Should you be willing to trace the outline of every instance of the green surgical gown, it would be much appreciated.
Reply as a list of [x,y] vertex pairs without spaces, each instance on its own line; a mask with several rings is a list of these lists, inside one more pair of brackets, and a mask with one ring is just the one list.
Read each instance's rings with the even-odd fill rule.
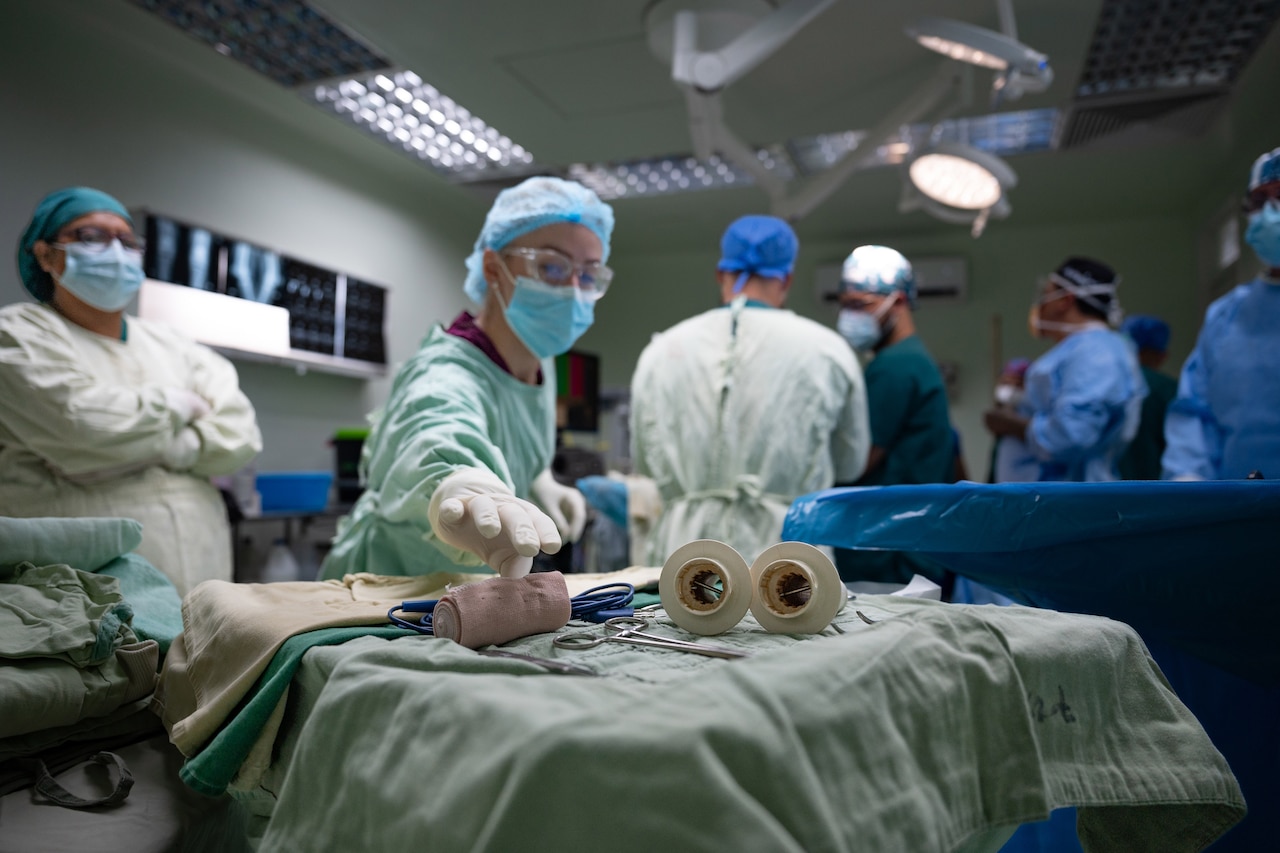
[[732,545],[748,561],[779,540],[786,511],[797,496],[856,479],[863,471],[870,443],[862,373],[847,343],[834,331],[788,311],[737,303],[689,318],[655,337],[641,354],[632,382],[631,419],[634,472],[655,480],[664,507],[650,536],[646,564],[661,566],[672,551],[693,539],[714,538]]
[[[349,515],[340,522],[333,547],[320,572],[320,579],[336,579],[359,571],[385,575],[419,575],[443,571],[490,571],[476,556],[440,541],[431,529],[426,508],[440,482],[461,467],[482,468],[492,472],[522,498],[528,499],[531,481],[549,466],[554,450],[555,384],[548,380],[537,386],[525,384],[497,366],[475,345],[436,326],[426,337],[416,354],[397,372],[386,405],[371,417],[372,427],[362,452],[361,476],[366,488]],[[543,377],[554,377],[551,360],[543,362]]]
[[[183,595],[203,580],[232,580],[231,536],[224,502],[208,476],[232,473],[249,462],[262,446],[254,410],[239,388],[237,372],[225,358],[164,325],[127,317],[127,341],[106,337],[72,324],[46,304],[22,303],[0,308],[0,515],[15,517],[130,517],[142,523],[142,542],[136,551],[166,575]],[[199,456],[190,471],[171,471],[161,465],[161,453],[186,424],[165,403],[165,388],[185,388],[208,400],[212,411],[192,424],[202,442]]]

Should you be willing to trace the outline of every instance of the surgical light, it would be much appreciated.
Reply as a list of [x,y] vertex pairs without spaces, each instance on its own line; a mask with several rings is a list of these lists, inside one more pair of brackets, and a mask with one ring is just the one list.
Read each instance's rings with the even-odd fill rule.
[[1046,57],[999,33],[967,23],[941,18],[923,18],[907,30],[907,34],[924,47],[956,60],[996,70],[1004,70],[1012,64],[1029,65],[1034,68],[1048,61]]
[[993,88],[996,100],[1015,100],[1024,93],[1045,91],[1054,78],[1047,56],[1017,40],[1011,0],[998,0],[1003,32],[998,32],[964,22],[943,18],[925,17],[906,29],[906,34],[924,47],[958,61],[998,71]]
[[930,198],[952,207],[969,210],[978,210],[992,206],[1002,196],[1002,190],[997,179],[990,171],[971,161],[954,155],[935,153],[925,155],[915,160],[908,169],[913,183]]
[[953,142],[938,142],[915,155],[907,162],[906,171],[911,185],[927,202],[916,206],[945,221],[972,223],[977,237],[991,215],[1006,216],[1010,209],[1004,194],[1017,183],[1016,174],[999,158],[966,144]]

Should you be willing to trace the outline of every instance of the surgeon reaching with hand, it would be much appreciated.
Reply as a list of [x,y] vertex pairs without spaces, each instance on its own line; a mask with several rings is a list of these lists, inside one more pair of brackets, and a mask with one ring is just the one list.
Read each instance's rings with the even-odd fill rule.
[[262,448],[253,407],[240,390],[235,369],[227,360],[166,326],[127,316],[123,312],[143,283],[142,246],[126,209],[115,198],[93,188],[74,187],[55,191],[40,201],[18,245],[17,262],[23,284],[37,302],[0,307],[0,516],[133,517],[144,526],[138,552],[169,577],[182,595],[204,580],[232,578],[231,537],[224,502],[207,477],[237,471]]
[[498,194],[467,262],[466,294],[481,307],[477,316],[464,311],[447,327],[434,327],[395,377],[386,405],[371,417],[372,429],[362,451],[361,478],[367,489],[343,521],[319,575],[324,580],[362,571],[385,575],[419,575],[443,571],[494,571],[511,578],[527,575],[538,551],[553,553],[582,534],[587,504],[579,490],[557,483],[549,470],[555,443],[555,356],[568,351],[594,320],[594,306],[613,278],[607,263],[614,220],[612,209],[583,185],[556,178],[536,176]]
[[1238,286],[1209,306],[1195,347],[1182,368],[1176,397],[1170,405],[1165,422],[1166,447],[1162,459],[1162,478],[1177,480],[1244,479],[1256,473],[1266,479],[1280,479],[1280,147],[1260,156],[1252,166],[1244,207],[1248,220],[1244,238],[1263,264],[1263,271],[1253,280]]

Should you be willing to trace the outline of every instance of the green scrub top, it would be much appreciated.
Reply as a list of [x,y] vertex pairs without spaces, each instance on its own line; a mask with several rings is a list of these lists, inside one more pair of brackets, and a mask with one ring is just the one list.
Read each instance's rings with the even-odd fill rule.
[[1144,366],[1141,370],[1149,392],[1142,405],[1138,431],[1125,453],[1117,463],[1121,480],[1160,480],[1162,472],[1161,461],[1166,444],[1164,426],[1167,409],[1177,394],[1177,380],[1163,373]]
[[[367,486],[349,515],[340,521],[332,549],[322,565],[319,579],[340,579],[347,573],[366,572],[384,575],[421,575],[435,572],[490,571],[475,555],[450,546],[437,538],[428,519],[428,505],[438,484],[461,467],[480,468],[492,472],[518,496],[528,499],[531,481],[551,463],[555,441],[555,381],[536,386],[524,384],[498,366],[476,345],[437,326],[428,334],[418,352],[397,372],[385,408],[371,417],[372,428],[362,450],[361,479]],[[549,359],[542,364],[544,377],[555,375]]]
[[[865,370],[872,444],[887,451],[883,462],[859,481],[858,486],[880,486],[952,482],[957,449],[951,429],[945,383],[934,360],[918,336],[913,335],[879,351]],[[945,574],[941,567],[924,557],[902,552],[836,550],[837,565],[845,581],[906,582],[917,572],[941,584]]]
[[950,482],[954,469],[955,445],[951,430],[945,385],[938,367],[920,339],[913,335],[880,351],[865,369],[872,444],[886,450],[886,456],[881,465],[866,474],[858,485],[890,485]]

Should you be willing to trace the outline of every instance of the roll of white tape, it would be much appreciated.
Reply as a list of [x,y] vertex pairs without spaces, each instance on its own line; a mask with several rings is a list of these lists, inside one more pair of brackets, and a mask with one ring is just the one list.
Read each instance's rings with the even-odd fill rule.
[[695,540],[675,550],[665,562],[659,581],[659,591],[663,608],[676,625],[692,633],[707,635],[722,633],[737,624],[745,615],[752,602],[752,577],[746,560],[731,546],[716,540]]
[[801,542],[784,542],[767,548],[753,563],[750,570],[754,591],[751,612],[762,627],[771,632],[796,634],[817,633],[825,629],[846,601],[846,590],[832,561],[819,549]]

